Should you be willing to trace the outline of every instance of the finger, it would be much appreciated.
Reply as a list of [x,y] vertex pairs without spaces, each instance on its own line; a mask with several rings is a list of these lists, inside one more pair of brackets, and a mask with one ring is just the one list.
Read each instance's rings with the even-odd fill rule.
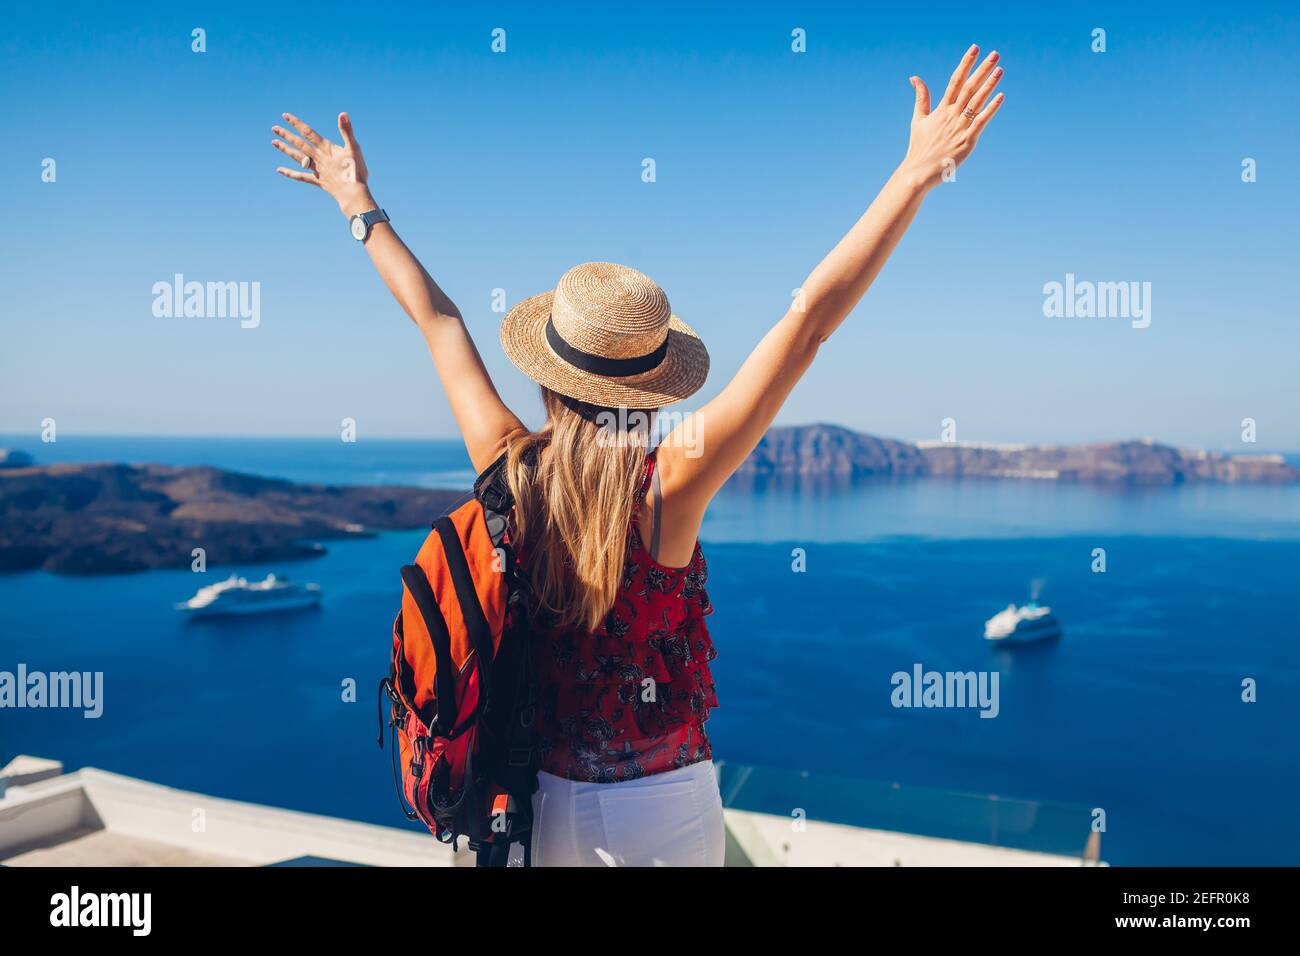
[[281,117],[288,122],[307,140],[314,145],[319,147],[326,141],[306,123],[292,114],[284,113]]
[[992,71],[979,89],[965,104],[967,110],[978,112],[986,102],[1000,80],[1004,71],[999,67]]
[[966,76],[968,75],[977,55],[979,50],[977,45],[972,44],[963,57],[951,77],[945,92],[944,103],[951,103],[955,102],[956,97]]
[[299,170],[294,170],[283,167],[277,167],[276,172],[296,181],[309,183],[320,187],[320,182],[316,176]]
[[314,145],[306,141],[280,126],[273,126],[272,131],[302,151],[314,157],[317,157],[317,151]]
[[338,128],[343,143],[348,150],[355,152],[358,148],[350,118],[346,112],[340,112],[338,119]]
[[1000,108],[1005,99],[1004,93],[998,93],[987,106],[977,115],[970,128],[977,137],[982,132],[984,128]]
[[300,165],[304,165],[308,158],[306,154],[302,151],[289,146],[275,139],[272,145],[292,158]]
[[928,89],[922,80],[917,76],[912,76],[911,81],[915,91],[914,120],[922,118],[930,113],[930,95]]
[[992,51],[969,78],[965,81],[957,98],[956,102],[958,106],[965,107],[996,66],[999,58],[997,51]]

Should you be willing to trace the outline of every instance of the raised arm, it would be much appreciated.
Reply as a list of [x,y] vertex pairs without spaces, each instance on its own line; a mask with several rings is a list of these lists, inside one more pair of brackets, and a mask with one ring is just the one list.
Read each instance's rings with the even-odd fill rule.
[[[390,223],[376,223],[364,244],[384,283],[424,336],[474,467],[479,472],[491,464],[503,449],[508,435],[525,427],[500,399],[457,308],[394,231]],[[299,163],[299,169],[280,167],[276,171],[291,179],[317,186],[334,198],[345,218],[379,208],[369,190],[367,169],[347,113],[339,114],[338,127],[342,145],[328,141],[296,116],[286,113],[282,116],[299,135],[277,125],[271,129],[286,142],[273,141],[273,145]]]
[[684,435],[669,434],[661,444],[659,459],[664,500],[675,524],[697,525],[710,499],[756,446],[793,388],[812,363],[818,351],[865,294],[909,226],[927,193],[970,154],[983,130],[1004,99],[991,93],[1003,74],[994,51],[972,72],[979,50],[973,45],[959,63],[940,102],[931,109],[929,91],[919,77],[912,77],[915,99],[909,146],[905,158],[860,219],[809,275],[790,309],[764,337],[721,393],[696,413],[696,420],[679,426]]

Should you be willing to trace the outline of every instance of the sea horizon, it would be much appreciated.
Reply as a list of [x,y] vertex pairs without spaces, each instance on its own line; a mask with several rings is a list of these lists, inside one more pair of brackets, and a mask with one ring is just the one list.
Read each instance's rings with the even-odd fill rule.
[[[0,430],[0,449],[20,448],[31,453],[31,447],[47,447],[65,441],[151,440],[166,441],[313,442],[317,441],[343,444],[337,431],[312,434],[269,434],[136,432],[58,432],[58,441],[45,443],[37,429],[29,431]],[[1300,460],[1300,445],[1295,447],[1262,445],[1244,450],[1241,444],[1231,446],[1211,443],[1188,443],[1165,439],[1157,435],[1112,434],[1092,438],[1036,440],[1020,438],[963,438],[953,444],[1021,445],[1034,446],[1071,446],[1130,441],[1148,441],[1174,448],[1195,449],[1226,455],[1281,454],[1289,461]],[[907,436],[894,432],[865,429],[830,421],[817,420],[802,422],[782,422],[774,424],[772,428],[798,428],[819,425],[845,429],[859,434],[916,445],[936,440],[933,435]],[[371,442],[447,442],[459,444],[462,440],[458,434],[436,435],[410,434],[367,434],[350,445]]]

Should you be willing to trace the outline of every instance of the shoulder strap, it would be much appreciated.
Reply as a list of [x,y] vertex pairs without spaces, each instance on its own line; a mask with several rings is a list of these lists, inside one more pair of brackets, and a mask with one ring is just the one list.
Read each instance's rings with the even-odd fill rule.
[[460,536],[450,517],[444,516],[435,521],[433,528],[439,535],[455,593],[469,637],[477,655],[482,687],[485,694],[490,694],[494,647],[493,636],[478,596],[474,581]]
[[417,565],[406,565],[401,568],[400,575],[415,603],[433,647],[435,658],[435,694],[439,709],[433,721],[440,736],[450,736],[455,726],[455,672],[446,622],[431,586],[423,570]]
[[651,558],[657,560],[660,532],[660,513],[662,502],[655,452],[652,452],[646,456],[644,475],[636,496],[633,517],[633,522],[637,522],[637,512],[653,489],[653,501],[651,539],[649,549]]
[[656,459],[655,452],[653,451],[646,456],[642,479],[636,495],[635,501],[638,506],[644,501],[651,487],[653,478],[656,470]]
[[474,483],[474,494],[483,506],[490,536],[494,547],[499,547],[506,532],[508,516],[513,506],[513,499],[506,472],[507,455],[504,453],[477,477]]
[[651,558],[657,561],[659,557],[659,551],[661,520],[662,500],[660,485],[659,472],[654,468],[652,476],[653,509],[652,518],[652,528],[650,554]]

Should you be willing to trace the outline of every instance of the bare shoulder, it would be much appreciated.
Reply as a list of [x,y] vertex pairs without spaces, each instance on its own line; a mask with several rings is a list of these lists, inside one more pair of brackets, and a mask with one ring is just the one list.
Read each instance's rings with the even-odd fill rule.
[[480,475],[498,461],[507,451],[511,443],[530,434],[528,429],[517,423],[513,426],[506,425],[506,431],[495,439],[489,439],[477,445],[471,445],[470,439],[466,439],[466,444],[475,473]]
[[[680,445],[662,446],[655,452],[658,481],[654,482],[638,517],[638,525],[643,541],[656,561],[668,567],[685,567],[692,559],[710,494],[691,481],[691,469],[686,466],[685,449]],[[657,515],[658,521],[657,548],[655,538],[655,521]]]

